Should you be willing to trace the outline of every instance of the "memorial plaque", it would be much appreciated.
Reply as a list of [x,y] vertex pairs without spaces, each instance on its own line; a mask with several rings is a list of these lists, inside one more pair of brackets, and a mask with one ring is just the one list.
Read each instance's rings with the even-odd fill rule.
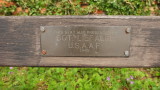
[[128,57],[129,55],[130,39],[130,35],[131,27],[125,26],[42,26],[40,27],[41,33],[41,44],[42,56],[51,56],[49,57],[58,56],[84,56],[93,57],[97,56],[102,57]]

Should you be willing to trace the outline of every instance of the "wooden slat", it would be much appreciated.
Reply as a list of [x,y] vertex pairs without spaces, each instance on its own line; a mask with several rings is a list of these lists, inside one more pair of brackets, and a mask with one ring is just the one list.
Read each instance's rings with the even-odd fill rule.
[[[1,16],[0,19],[0,66],[58,66],[79,67],[160,67],[160,17],[158,16]],[[50,25],[57,25],[61,26],[66,25],[87,25],[110,26],[130,26],[132,27],[131,36],[131,49],[130,47],[131,54],[129,58],[116,57],[41,57],[40,52],[40,26],[48,26]]]

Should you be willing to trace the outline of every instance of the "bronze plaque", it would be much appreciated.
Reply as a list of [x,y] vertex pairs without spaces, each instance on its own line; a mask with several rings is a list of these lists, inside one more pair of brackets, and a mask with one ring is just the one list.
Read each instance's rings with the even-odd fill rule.
[[42,56],[86,56],[90,57],[93,56],[100,56],[104,57],[107,56],[111,57],[116,56],[121,57],[128,57],[129,55],[130,39],[130,35],[131,27],[125,26],[42,26],[40,27],[41,33],[41,44]]

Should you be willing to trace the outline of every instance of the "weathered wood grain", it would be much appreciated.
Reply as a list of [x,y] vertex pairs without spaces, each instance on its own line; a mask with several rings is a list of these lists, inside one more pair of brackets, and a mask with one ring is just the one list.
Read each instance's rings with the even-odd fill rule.
[[[160,17],[158,16],[1,16],[0,19],[0,66],[56,66],[81,67],[160,67]],[[59,26],[68,25],[86,25],[109,26],[130,26],[132,27],[131,36],[131,47],[130,49],[131,53],[129,58],[116,57],[41,57],[40,52],[40,26],[48,26],[50,25],[61,25]]]

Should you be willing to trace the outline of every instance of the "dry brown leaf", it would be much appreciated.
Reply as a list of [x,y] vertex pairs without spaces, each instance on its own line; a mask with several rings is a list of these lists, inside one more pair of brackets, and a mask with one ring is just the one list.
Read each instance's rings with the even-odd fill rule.
[[23,11],[22,8],[23,7],[17,7],[16,10],[18,13]]
[[15,11],[11,14],[16,15],[22,12],[23,11],[22,7],[18,7],[17,6],[16,11]]
[[29,13],[29,9],[25,9],[24,11],[25,13]]
[[0,0],[0,7],[1,7],[6,4],[6,1],[2,0]]
[[40,11],[41,14],[44,14],[46,12],[46,8],[42,8]]
[[8,2],[4,0],[0,0],[0,7],[5,6],[5,7],[9,7],[13,5],[15,5],[15,3],[13,2]]
[[90,5],[87,3],[86,3],[80,2],[81,9],[82,8],[86,8]]
[[104,11],[100,10],[97,10],[93,13],[96,14],[104,14]]

